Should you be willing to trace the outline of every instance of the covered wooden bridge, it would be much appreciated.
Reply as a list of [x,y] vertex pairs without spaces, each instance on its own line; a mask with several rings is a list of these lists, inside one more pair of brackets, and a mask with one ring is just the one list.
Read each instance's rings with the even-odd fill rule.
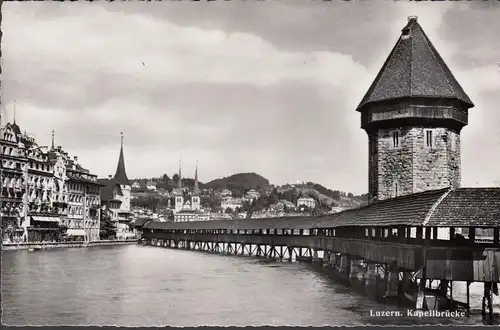
[[[150,221],[144,225],[142,238],[145,244],[204,250],[216,252],[235,253],[283,259],[318,258],[318,251],[323,253],[323,262],[334,266],[348,277],[359,271],[361,262],[367,268],[362,278],[369,279],[374,267],[381,267],[386,274],[387,290],[386,295],[398,295],[398,281],[401,273],[407,273],[410,277],[433,280],[495,283],[500,282],[500,244],[499,240],[500,208],[500,188],[461,188],[456,190],[446,189],[428,191],[373,203],[367,206],[334,214],[319,216],[185,222],[179,223]],[[395,284],[390,288],[390,274],[394,274]],[[421,291],[428,281],[420,281]],[[485,232],[492,236],[484,237]]]

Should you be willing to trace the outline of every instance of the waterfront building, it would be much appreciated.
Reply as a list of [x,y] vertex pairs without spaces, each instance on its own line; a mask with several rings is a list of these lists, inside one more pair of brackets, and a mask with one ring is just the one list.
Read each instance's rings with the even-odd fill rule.
[[136,189],[140,189],[141,186],[139,182],[138,181],[134,181],[132,184],[132,188]]
[[25,205],[27,176],[27,163],[25,147],[20,140],[21,136],[21,132],[19,126],[14,122],[13,124],[7,123],[4,127],[0,127],[0,151],[2,160],[0,163],[0,176],[1,194],[0,215],[2,225],[3,241],[17,242],[22,239],[25,228],[25,221],[26,209]]
[[22,143],[26,146],[26,154],[28,163],[27,202],[28,216],[25,222],[27,239],[29,241],[55,241],[60,239],[60,235],[65,233],[62,224],[61,214],[53,207],[54,169],[54,165],[49,159],[49,155],[47,146],[39,146],[35,140],[34,136],[24,133],[21,138]]
[[113,222],[116,224],[117,238],[125,237],[132,234],[131,233],[129,226],[131,219],[132,221],[133,214],[130,209],[131,189],[132,188],[126,173],[123,148],[123,133],[121,136],[121,145],[117,168],[114,177],[110,176],[106,179],[99,179],[98,182],[103,185],[100,196],[101,200],[102,210],[108,214]]
[[103,185],[97,182],[97,175],[91,174],[89,170],[84,168],[79,164],[76,155],[73,160],[68,161],[66,169],[68,192],[68,213],[67,217],[68,221],[67,226],[68,227],[67,234],[70,237],[82,237],[86,240],[95,241],[99,240],[100,222],[100,190]]
[[[23,134],[15,121],[12,125],[8,123],[0,129],[0,141],[2,157],[1,168],[2,180],[1,211],[4,236],[6,241],[16,242],[25,241],[31,242],[46,241],[60,241],[67,233],[71,237],[71,232],[65,231],[72,223],[67,219],[68,213],[68,183],[70,179],[67,174],[67,170],[69,159],[68,154],[60,147],[54,148],[54,132],[52,132],[52,143],[51,148],[37,144],[35,137],[25,132]],[[98,223],[90,227],[98,233]],[[87,171],[86,175],[92,175]]]

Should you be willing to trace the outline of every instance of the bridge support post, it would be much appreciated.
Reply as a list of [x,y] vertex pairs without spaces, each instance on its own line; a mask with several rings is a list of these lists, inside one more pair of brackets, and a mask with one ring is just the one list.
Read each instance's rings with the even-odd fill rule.
[[291,262],[293,261],[293,249],[294,251],[293,247],[287,247],[288,255],[288,261]]
[[325,250],[323,256],[323,266],[328,266],[329,264],[330,259],[331,251]]
[[349,255],[341,254],[340,261],[339,269],[339,273],[343,274],[348,278],[350,271],[350,258],[347,256]]
[[332,252],[329,255],[329,262],[331,267],[335,267],[336,263],[336,253]]
[[399,296],[399,276],[398,267],[395,261],[392,265],[387,265],[386,278],[387,278],[386,283],[386,292],[384,297],[387,298],[398,298]]
[[362,272],[361,265],[361,260],[351,260],[350,265],[350,272],[349,276],[351,280],[356,279],[358,279],[358,274],[359,276]]
[[318,262],[319,258],[318,257],[318,250],[316,249],[314,249],[312,259],[313,263],[314,263]]

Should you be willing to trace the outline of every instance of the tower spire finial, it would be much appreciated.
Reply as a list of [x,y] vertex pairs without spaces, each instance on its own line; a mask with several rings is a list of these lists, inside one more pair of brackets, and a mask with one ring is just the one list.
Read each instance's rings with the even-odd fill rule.
[[54,150],[55,149],[54,138],[55,134],[55,130],[52,130],[52,139],[51,150]]
[[14,100],[14,114],[13,123],[16,124],[16,100]]
[[193,193],[196,197],[199,193],[199,189],[198,176],[198,160],[196,160],[195,175],[195,179]]
[[123,132],[119,133],[121,134],[121,148],[123,148]]
[[182,178],[181,171],[182,161],[182,157],[179,162],[179,166],[178,181],[178,185],[179,193],[183,192],[182,191]]

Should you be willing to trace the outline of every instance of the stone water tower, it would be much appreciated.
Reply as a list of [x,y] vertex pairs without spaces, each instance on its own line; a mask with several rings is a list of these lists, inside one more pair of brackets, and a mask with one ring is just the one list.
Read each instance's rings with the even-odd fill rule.
[[361,127],[367,132],[369,139],[369,196],[370,202],[424,191],[449,187],[458,188],[461,181],[460,148],[460,131],[468,123],[468,109],[474,106],[428,38],[417,21],[417,17],[408,17],[408,23],[377,76],[356,110],[361,113]]

